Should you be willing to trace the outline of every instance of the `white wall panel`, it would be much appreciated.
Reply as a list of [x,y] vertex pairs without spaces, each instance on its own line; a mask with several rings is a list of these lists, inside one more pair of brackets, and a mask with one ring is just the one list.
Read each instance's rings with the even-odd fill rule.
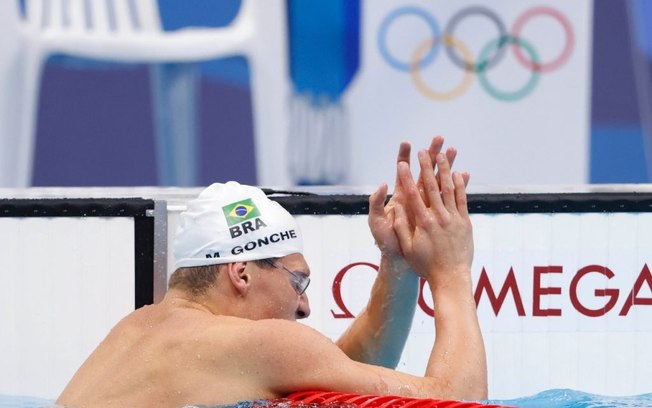
[[109,218],[85,217],[81,218],[0,218],[0,367],[0,394],[23,395],[56,398],[80,365],[119,319],[134,309],[134,222],[132,218]]

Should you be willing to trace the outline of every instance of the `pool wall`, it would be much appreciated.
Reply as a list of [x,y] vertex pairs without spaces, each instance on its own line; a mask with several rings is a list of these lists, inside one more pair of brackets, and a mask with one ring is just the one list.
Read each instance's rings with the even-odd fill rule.
[[[472,273],[478,310],[488,358],[491,399],[513,398],[555,388],[570,388],[598,394],[631,395],[652,391],[652,282],[652,189],[648,186],[603,187],[599,189],[559,188],[542,191],[471,191],[470,206],[474,227],[475,255]],[[152,250],[146,283],[138,274],[145,262],[137,245],[143,238],[138,231],[143,216],[61,216],[13,216],[5,213],[0,219],[0,321],[3,327],[0,339],[0,394],[55,398],[84,359],[121,317],[138,305],[139,299],[161,299],[172,264],[170,246],[180,212],[199,189],[56,189],[0,190],[0,210],[20,198],[43,198],[32,202],[39,205],[51,198],[82,197],[92,201],[120,197],[146,197],[157,204],[144,215],[153,219],[149,240]],[[296,215],[305,238],[305,255],[313,272],[313,282],[308,291],[313,312],[305,323],[336,339],[365,306],[380,256],[366,225],[366,196],[359,191],[316,189],[318,196],[277,198]],[[434,337],[432,305],[427,289],[420,295],[410,337],[398,367],[401,371],[422,375]]]

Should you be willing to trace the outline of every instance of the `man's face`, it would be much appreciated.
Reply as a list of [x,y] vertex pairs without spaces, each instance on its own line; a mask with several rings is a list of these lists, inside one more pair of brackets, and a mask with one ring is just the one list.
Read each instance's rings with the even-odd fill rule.
[[252,290],[257,310],[256,314],[262,319],[267,318],[276,318],[290,320],[294,320],[308,317],[310,310],[308,299],[305,292],[301,294],[297,293],[298,289],[298,283],[305,277],[310,275],[310,270],[302,254],[293,254],[278,259],[273,266],[262,268],[252,262],[248,263],[248,267],[255,268],[256,283]]

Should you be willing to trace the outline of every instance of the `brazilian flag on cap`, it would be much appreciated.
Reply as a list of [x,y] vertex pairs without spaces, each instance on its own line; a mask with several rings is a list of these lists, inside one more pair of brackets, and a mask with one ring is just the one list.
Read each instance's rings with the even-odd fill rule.
[[257,208],[254,203],[251,199],[245,199],[222,207],[223,212],[226,218],[228,226],[231,226],[253,218],[260,217],[260,212]]

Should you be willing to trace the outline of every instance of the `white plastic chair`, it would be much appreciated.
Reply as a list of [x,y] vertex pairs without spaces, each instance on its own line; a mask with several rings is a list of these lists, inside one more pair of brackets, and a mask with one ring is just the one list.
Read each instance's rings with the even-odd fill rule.
[[[187,28],[170,32],[162,31],[157,0],[25,0],[26,17],[22,18],[18,1],[0,0],[0,122],[0,187],[25,187],[31,185],[38,94],[43,64],[47,57],[55,53],[98,60],[133,63],[190,63],[238,55],[248,57],[251,78],[258,185],[286,185],[289,181],[286,168],[277,164],[285,162],[287,118],[285,103],[288,97],[289,83],[287,71],[286,18],[283,0],[244,0],[234,22],[225,28]],[[172,84],[165,82],[170,76],[153,75],[153,85],[167,85],[164,89],[158,88],[158,110],[154,116],[162,120],[154,127],[161,130],[159,149],[164,168],[174,167],[172,180],[163,180],[163,184],[189,185],[195,182],[192,169],[195,164],[194,88],[193,69],[179,69]]]

